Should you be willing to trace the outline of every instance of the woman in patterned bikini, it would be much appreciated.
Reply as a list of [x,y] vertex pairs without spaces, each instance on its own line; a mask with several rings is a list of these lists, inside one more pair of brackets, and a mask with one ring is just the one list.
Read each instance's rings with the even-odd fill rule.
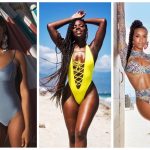
[[[135,90],[136,96],[136,101],[137,107],[141,115],[145,118],[149,120],[150,120],[150,54],[147,54],[142,51],[148,47],[148,44],[147,40],[148,32],[146,28],[147,27],[144,27],[141,21],[137,20],[135,20],[130,27],[129,40],[128,46],[122,44],[119,50],[121,59],[122,65],[129,80]],[[123,20],[119,19],[119,43],[123,43],[125,40],[125,30],[123,26],[121,26]]]
[[[53,78],[56,82],[56,85],[51,89],[48,90],[54,92],[53,98],[55,96],[57,104],[62,104],[63,113],[65,121],[68,131],[70,147],[87,147],[87,132],[93,118],[98,108],[99,102],[99,98],[96,87],[92,80],[92,76],[94,65],[96,61],[98,54],[103,42],[105,36],[106,28],[106,20],[104,19],[95,18],[83,20],[82,18],[86,15],[84,11],[79,11],[72,16],[72,17],[51,23],[49,23],[47,27],[50,35],[53,41],[60,50],[62,54],[62,60],[61,67],[53,74],[49,78],[50,81],[53,81]],[[98,29],[95,36],[93,41],[88,46],[86,42],[88,33],[87,23],[97,25]],[[57,29],[69,23],[68,31],[65,39],[63,39],[57,30]],[[68,83],[66,83],[67,75],[68,73]]]

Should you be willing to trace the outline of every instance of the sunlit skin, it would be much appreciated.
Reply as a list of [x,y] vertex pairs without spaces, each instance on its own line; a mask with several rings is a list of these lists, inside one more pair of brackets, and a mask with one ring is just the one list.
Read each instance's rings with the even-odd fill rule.
[[144,50],[142,49],[146,46],[147,42],[147,31],[145,29],[141,28],[136,28],[138,29],[135,29],[133,37],[133,48],[131,49],[142,51],[140,50]]
[[[83,43],[85,43],[86,31],[87,33],[84,22],[79,20],[77,20],[74,25],[73,30],[74,37],[75,37],[77,41],[81,41],[81,39]],[[78,61],[82,63],[84,63],[85,59],[85,47],[79,47],[77,44],[74,49],[74,52],[72,57],[74,61]]]
[[75,39],[76,38],[79,38],[80,36],[80,39],[85,39],[86,28],[84,22],[80,20],[77,20],[74,25],[73,29],[72,30],[74,34]]
[[[29,142],[29,114],[28,110],[29,104],[28,106],[29,95],[27,83],[26,69],[26,65],[24,55],[20,52],[16,50],[15,56],[15,57],[13,60],[13,61],[18,68],[19,66],[22,74],[22,78],[20,83],[20,87],[21,103],[22,110],[21,112],[17,112],[11,119],[8,124],[7,131],[9,142],[11,147],[27,147],[27,146]],[[14,52],[15,50],[8,50],[4,52],[2,48],[2,40],[5,32],[5,28],[4,24],[2,27],[0,24],[0,69],[2,69],[6,67],[12,60],[12,59],[14,56]],[[0,130],[3,130],[4,130],[4,126],[0,123]],[[0,147],[2,147],[5,141],[1,141],[0,142]],[[3,137],[3,135],[0,135],[0,137]],[[1,134],[2,132],[0,131],[0,132]],[[5,138],[3,139],[5,140]],[[2,140],[1,138],[0,140]]]
[[[86,147],[87,145],[87,131],[98,108],[99,102],[99,98],[96,87],[95,86],[93,82],[92,82],[88,90],[87,91],[84,99],[80,105],[77,103],[67,82],[62,97],[62,107],[65,121],[68,132],[69,139],[69,143],[70,147]],[[85,59],[86,49],[86,40],[87,30],[84,22],[80,20],[76,20],[74,25],[72,29],[74,38],[74,48],[73,52],[72,59],[79,62],[84,63]],[[103,41],[106,31],[106,20],[104,19],[96,18],[92,18],[90,19],[86,19],[85,22],[90,24],[97,25],[98,28],[94,39],[89,45],[90,48],[93,55],[94,61],[95,63],[100,49],[102,45]],[[51,23],[48,24],[48,30],[51,37],[55,44],[59,47],[57,44],[59,40],[58,37],[58,33],[56,29],[57,29],[68,23],[69,23],[75,19],[80,19],[84,17],[85,15],[84,11],[79,11],[72,16],[72,17],[61,20]]]
[[[141,90],[150,88],[150,74],[135,74],[127,72],[126,73],[131,83],[135,90]],[[147,48],[147,31],[145,29],[141,28],[137,28],[136,30],[135,28],[133,39],[133,48],[131,49],[139,51],[143,51],[144,48]],[[149,120],[150,120],[150,104],[148,104],[148,102],[143,101],[138,98],[137,99],[136,101],[137,107],[141,115],[145,118]],[[146,60],[142,58],[136,58],[136,61],[140,64],[144,66],[149,66],[150,64],[150,60]],[[129,58],[128,62],[132,60],[132,57],[131,59]]]

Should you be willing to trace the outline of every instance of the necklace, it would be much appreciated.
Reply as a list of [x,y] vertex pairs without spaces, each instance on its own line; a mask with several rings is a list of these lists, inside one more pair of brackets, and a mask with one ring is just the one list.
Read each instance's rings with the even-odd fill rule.
[[6,50],[1,49],[0,52],[3,56],[4,55],[6,51]]

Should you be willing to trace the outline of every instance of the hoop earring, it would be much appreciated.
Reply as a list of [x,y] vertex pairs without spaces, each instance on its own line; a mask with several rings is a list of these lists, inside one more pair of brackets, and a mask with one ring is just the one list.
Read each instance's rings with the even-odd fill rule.
[[3,51],[7,51],[8,49],[8,37],[5,33],[2,40],[2,47]]
[[147,49],[148,46],[148,42],[146,42],[145,46],[144,44],[144,49]]

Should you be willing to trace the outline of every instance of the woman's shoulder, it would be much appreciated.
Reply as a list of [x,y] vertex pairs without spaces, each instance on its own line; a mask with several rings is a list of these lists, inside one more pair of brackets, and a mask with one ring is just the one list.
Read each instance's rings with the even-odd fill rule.
[[24,61],[24,53],[18,50],[12,50],[13,55],[14,55],[17,62],[20,63],[23,61]]
[[21,53],[23,53],[18,50],[14,49],[12,50],[8,50],[9,54],[12,55],[21,55]]
[[91,44],[87,44],[90,49],[95,56],[96,58],[99,52],[96,47],[92,42]]
[[6,53],[7,51],[7,56],[8,54],[10,58],[14,58],[15,54],[15,50],[7,50]]
[[19,50],[14,50],[15,55],[20,58],[20,57],[24,57],[24,53]]

